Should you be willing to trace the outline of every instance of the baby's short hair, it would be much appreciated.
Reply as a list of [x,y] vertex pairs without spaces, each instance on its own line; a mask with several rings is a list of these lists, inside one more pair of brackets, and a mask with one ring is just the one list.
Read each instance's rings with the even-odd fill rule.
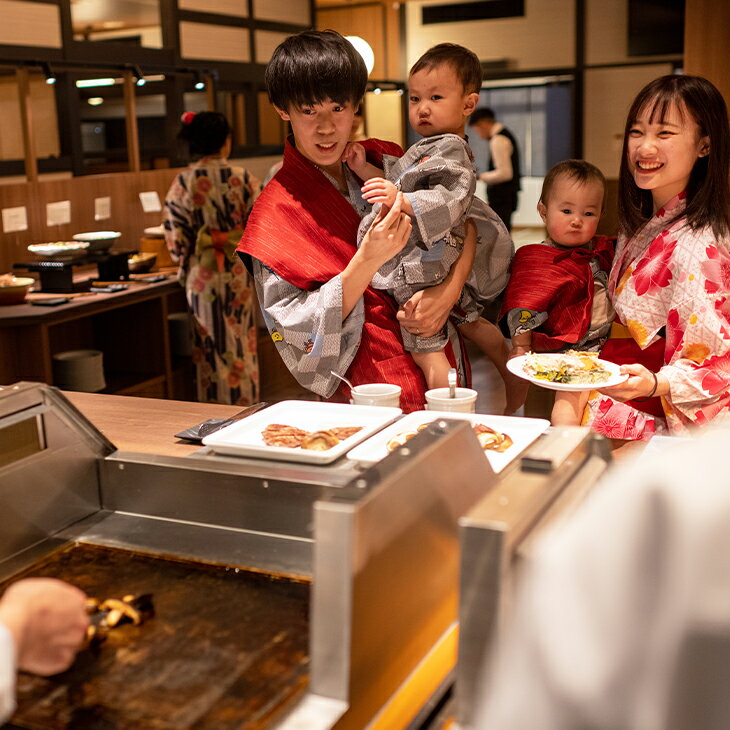
[[598,182],[603,186],[605,200],[606,181],[602,172],[594,165],[584,160],[572,159],[559,162],[549,170],[544,179],[540,197],[540,202],[546,205],[551,192],[557,180],[562,177],[567,177],[573,180],[579,184],[585,184],[592,181]]
[[292,106],[301,106],[329,101],[340,103],[349,102],[356,106],[363,98],[366,90],[368,73],[363,60],[352,44],[334,30],[306,31],[288,37],[274,51],[265,71],[265,81],[270,101],[277,107],[286,111]]
[[451,43],[441,43],[427,50],[415,63],[409,72],[409,77],[421,70],[427,70],[439,65],[446,64],[452,67],[462,85],[465,93],[480,93],[483,75],[481,63],[475,53],[460,45]]

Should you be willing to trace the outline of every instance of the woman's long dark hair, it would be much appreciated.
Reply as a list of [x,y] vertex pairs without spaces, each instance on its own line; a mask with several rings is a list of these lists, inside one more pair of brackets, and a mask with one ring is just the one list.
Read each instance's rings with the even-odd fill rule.
[[619,177],[618,202],[620,231],[627,236],[633,236],[653,215],[652,191],[639,189],[630,170],[628,159],[629,132],[643,112],[649,111],[650,122],[665,119],[670,108],[675,108],[681,116],[688,114],[698,124],[700,137],[709,136],[709,154],[696,160],[687,187],[687,202],[685,211],[666,224],[669,225],[684,215],[693,230],[710,227],[717,237],[730,235],[730,130],[727,108],[722,96],[714,85],[702,77],[683,75],[668,75],[655,79],[642,89],[634,100],[627,117]]

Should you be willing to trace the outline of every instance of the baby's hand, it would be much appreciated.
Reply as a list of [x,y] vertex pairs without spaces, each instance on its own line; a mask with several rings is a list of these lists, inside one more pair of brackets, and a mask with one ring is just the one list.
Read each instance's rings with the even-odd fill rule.
[[371,204],[382,203],[392,207],[398,191],[395,185],[391,182],[382,178],[370,178],[362,187],[361,190],[365,199]]
[[341,158],[341,161],[348,165],[353,172],[363,179],[363,169],[366,164],[366,152],[364,147],[360,144],[356,142],[349,142],[346,146]]

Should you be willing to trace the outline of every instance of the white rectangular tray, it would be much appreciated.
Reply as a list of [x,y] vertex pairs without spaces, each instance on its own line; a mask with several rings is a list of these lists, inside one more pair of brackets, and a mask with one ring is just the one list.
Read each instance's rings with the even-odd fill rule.
[[485,454],[494,472],[499,472],[547,429],[550,424],[546,419],[509,417],[484,414],[432,411],[416,411],[405,416],[359,445],[348,453],[348,458],[363,464],[371,465],[380,461],[388,454],[387,447],[388,441],[398,434],[414,430],[420,425],[441,418],[467,420],[473,424],[481,423],[510,436],[514,444],[503,452],[485,450]]
[[[290,400],[277,403],[212,434],[203,439],[203,444],[220,454],[322,464],[333,462],[354,446],[394,421],[402,412],[400,408],[369,406],[358,406],[345,404]],[[269,446],[264,443],[261,433],[269,424],[284,424],[312,432],[335,427],[362,426],[360,431],[325,451],[315,451],[298,448]]]

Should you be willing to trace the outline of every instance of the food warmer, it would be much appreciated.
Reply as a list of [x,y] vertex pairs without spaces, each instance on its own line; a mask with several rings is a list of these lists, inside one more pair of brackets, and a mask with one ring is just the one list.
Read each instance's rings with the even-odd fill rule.
[[[489,638],[504,592],[506,566],[536,524],[545,521],[567,496],[593,481],[598,471],[594,440],[581,428],[547,433],[498,476],[491,469],[468,422],[439,420],[375,466],[366,468],[344,458],[325,466],[218,455],[203,447],[184,457],[120,451],[54,387],[23,382],[0,390],[0,580],[7,582],[28,575],[54,576],[70,581],[98,599],[152,592],[156,615],[139,626],[128,624],[109,632],[106,641],[83,650],[70,670],[49,679],[20,674],[17,709],[11,725],[18,728],[298,728],[403,728],[418,725],[454,680],[459,615],[463,626],[456,686],[462,715],[469,715],[469,675],[482,657],[469,642]],[[459,573],[464,599],[459,607]]]

